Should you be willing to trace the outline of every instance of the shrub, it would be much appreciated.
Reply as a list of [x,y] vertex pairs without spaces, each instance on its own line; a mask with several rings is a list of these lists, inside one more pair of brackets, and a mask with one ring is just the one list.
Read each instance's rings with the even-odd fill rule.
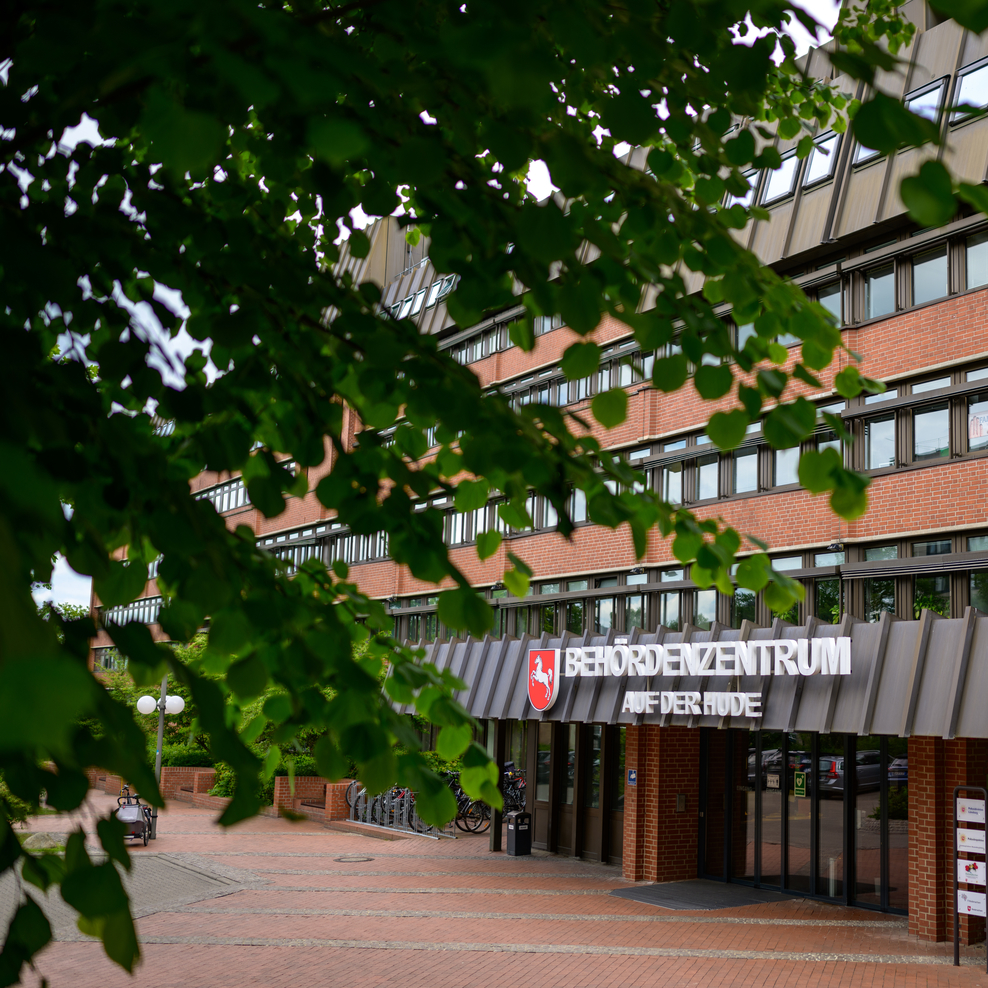
[[172,745],[164,744],[162,752],[162,765],[174,767],[213,767],[214,759],[208,750],[185,745]]

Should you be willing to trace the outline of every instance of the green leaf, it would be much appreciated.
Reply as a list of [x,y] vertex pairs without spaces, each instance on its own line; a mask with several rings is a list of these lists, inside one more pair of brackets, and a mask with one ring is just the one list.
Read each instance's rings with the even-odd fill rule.
[[316,742],[313,752],[317,767],[320,775],[332,781],[336,781],[345,777],[349,771],[350,762],[343,754],[328,735],[325,735]]
[[940,162],[931,160],[924,163],[921,167],[918,175],[904,178],[900,186],[900,194],[909,212],[909,216],[924,227],[938,227],[950,222],[957,210],[957,203],[953,195],[952,180],[946,168]]
[[482,636],[493,626],[493,612],[485,600],[469,587],[458,588],[440,593],[438,597],[438,619],[449,628],[457,630],[467,630],[475,636]]
[[902,146],[918,146],[928,142],[939,143],[939,130],[933,122],[909,112],[898,100],[877,91],[869,101],[862,104],[852,123],[852,128],[855,138],[866,147],[875,149],[889,155]]
[[700,396],[706,400],[715,400],[727,394],[733,386],[733,375],[730,365],[726,364],[702,365],[697,368],[694,377],[695,387]]
[[122,909],[104,917],[103,921],[102,936],[105,951],[109,957],[128,972],[132,972],[136,963],[140,958],[140,949],[133,920],[127,908]]
[[655,387],[667,393],[671,393],[681,388],[687,379],[689,370],[688,361],[684,354],[680,353],[656,360],[653,372],[653,383]]
[[740,561],[735,576],[739,586],[758,592],[764,588],[769,581],[771,569],[769,557],[764,553],[756,553]]
[[707,433],[713,442],[722,450],[726,451],[734,449],[741,444],[744,439],[749,421],[748,415],[742,410],[736,409],[726,413],[718,412],[711,416],[707,426]]
[[52,658],[39,656],[29,661],[6,661],[0,665],[0,751],[11,751],[26,747],[54,750],[64,750],[78,720],[95,704],[95,681],[82,664],[67,657]]
[[491,529],[489,531],[478,533],[476,537],[476,543],[477,555],[481,560],[489,558],[495,554],[500,546],[502,541],[502,536],[498,531]]
[[486,507],[491,484],[485,480],[477,481],[462,481],[457,485],[454,501],[456,511],[463,513]]
[[61,887],[62,898],[71,906],[86,917],[108,916],[113,913],[128,909],[128,900],[116,868],[110,861],[100,865],[78,868],[70,872],[63,881]]
[[228,685],[235,694],[243,699],[250,699],[260,696],[267,687],[269,672],[259,653],[255,652],[230,666],[226,677]]
[[147,568],[146,564],[136,562],[126,563],[111,560],[107,574],[94,577],[94,588],[102,604],[107,607],[130,602],[141,594],[147,582]]
[[276,723],[281,723],[287,720],[292,714],[292,705],[291,700],[286,694],[278,693],[267,698],[264,703],[262,709],[265,716]]
[[842,466],[840,455],[834,448],[828,448],[824,450],[810,450],[803,453],[800,459],[798,473],[800,485],[815,494],[832,489],[834,485],[834,475]]
[[361,155],[369,146],[368,138],[361,127],[357,124],[346,119],[332,118],[314,119],[310,122],[308,132],[308,141],[317,155],[336,167],[351,159]]
[[577,342],[568,347],[563,356],[561,368],[565,376],[570,380],[580,379],[589,376],[595,372],[599,366],[601,349],[594,342]]
[[613,388],[593,397],[591,407],[594,416],[600,424],[609,429],[617,426],[625,420],[627,413],[627,394],[622,388]]
[[450,761],[457,759],[462,755],[472,741],[473,737],[473,729],[471,724],[465,723],[461,725],[448,725],[443,727],[439,733],[436,745],[436,750],[440,757]]
[[206,113],[181,106],[156,87],[150,91],[142,123],[143,136],[151,143],[153,160],[160,162],[169,170],[180,175],[191,172],[201,176],[208,167],[219,162],[222,147],[227,136],[227,129],[219,119]]
[[988,27],[988,6],[981,0],[931,0],[930,6],[944,18],[951,18],[975,34],[982,34]]
[[523,598],[528,595],[529,583],[529,576],[515,569],[504,572],[503,581],[506,587],[512,595],[519,598]]

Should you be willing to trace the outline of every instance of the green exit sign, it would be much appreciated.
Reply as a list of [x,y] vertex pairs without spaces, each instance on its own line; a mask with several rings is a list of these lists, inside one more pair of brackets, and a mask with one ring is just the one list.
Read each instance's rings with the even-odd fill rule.
[[806,797],[806,773],[797,771],[794,775],[794,795],[797,797]]

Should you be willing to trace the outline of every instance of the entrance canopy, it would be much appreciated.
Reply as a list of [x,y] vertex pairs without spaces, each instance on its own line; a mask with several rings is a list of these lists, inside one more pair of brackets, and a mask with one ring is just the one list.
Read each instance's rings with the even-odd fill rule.
[[[947,619],[925,610],[919,621],[905,621],[884,613],[878,623],[866,623],[847,615],[837,626],[812,621],[795,627],[778,620],[768,629],[745,622],[739,630],[716,624],[707,631],[688,626],[682,631],[640,632],[553,636],[454,640],[428,644],[426,660],[450,671],[467,684],[454,696],[478,719],[557,721],[575,723],[731,728],[910,736],[988,738],[988,617],[970,607],[963,618]],[[769,675],[668,675],[668,662],[654,675],[635,675],[642,665],[624,662],[625,670],[616,674],[622,663],[579,666],[580,674],[574,675],[573,655],[612,656],[607,647],[624,644],[631,646],[748,642],[752,661],[745,668],[761,673],[775,662],[772,647],[764,648],[757,642],[809,640],[799,648],[803,657],[827,651],[812,640],[850,638],[850,673],[841,674],[781,674],[777,664]],[[558,649],[557,694],[550,709],[539,712],[528,697],[531,678],[529,652]],[[749,697],[745,703],[715,702],[728,695]],[[652,648],[650,654],[674,655],[681,650]],[[713,668],[710,649],[694,649]],[[635,656],[644,656],[645,648],[631,649]],[[762,716],[745,716],[755,708]]]

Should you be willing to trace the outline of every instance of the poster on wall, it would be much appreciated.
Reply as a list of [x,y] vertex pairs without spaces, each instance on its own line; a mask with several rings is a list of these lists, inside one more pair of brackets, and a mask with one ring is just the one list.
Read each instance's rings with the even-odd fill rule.
[[980,412],[969,412],[968,419],[969,445],[969,449],[979,449],[988,446],[988,413]]

